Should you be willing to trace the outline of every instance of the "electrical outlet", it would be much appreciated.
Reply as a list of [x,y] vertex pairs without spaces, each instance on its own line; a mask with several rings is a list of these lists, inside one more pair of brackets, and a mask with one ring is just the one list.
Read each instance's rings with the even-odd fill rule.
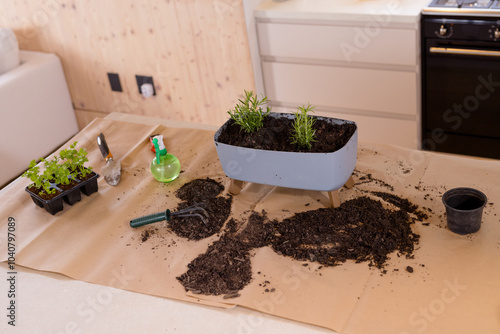
[[112,91],[121,92],[123,91],[122,88],[119,77],[120,76],[116,73],[107,73],[109,81],[111,88]]
[[141,87],[144,84],[148,83],[152,85],[153,87],[153,95],[156,95],[156,92],[154,84],[153,79],[151,76],[147,76],[135,75],[136,80],[138,87],[139,94],[142,94]]

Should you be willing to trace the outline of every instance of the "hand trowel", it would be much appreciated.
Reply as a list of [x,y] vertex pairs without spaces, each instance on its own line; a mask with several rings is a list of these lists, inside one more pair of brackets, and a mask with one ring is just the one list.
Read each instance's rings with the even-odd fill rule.
[[102,173],[106,182],[111,186],[115,186],[119,183],[121,175],[121,165],[119,161],[115,161],[110,151],[104,136],[101,132],[97,138],[97,142],[100,150],[106,162],[106,166],[101,169],[101,173]]

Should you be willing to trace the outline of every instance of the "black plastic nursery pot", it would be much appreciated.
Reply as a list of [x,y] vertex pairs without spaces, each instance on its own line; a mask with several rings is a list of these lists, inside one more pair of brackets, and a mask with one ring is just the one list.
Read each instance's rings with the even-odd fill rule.
[[446,209],[447,219],[447,225],[452,232],[463,235],[477,232],[480,229],[482,218],[483,209],[487,202],[487,198],[485,194],[478,190],[470,188],[454,188],[444,193],[442,199]]
[[48,212],[53,215],[63,210],[63,202],[72,205],[81,200],[81,192],[88,196],[98,191],[98,185],[97,180],[100,175],[92,171],[92,176],[85,180],[81,180],[77,178],[74,180],[78,183],[70,189],[66,190],[59,188],[56,184],[52,184],[52,188],[60,191],[60,194],[48,200],[41,198],[38,194],[31,191],[28,185],[25,189],[30,195],[33,201],[37,206],[42,207]]

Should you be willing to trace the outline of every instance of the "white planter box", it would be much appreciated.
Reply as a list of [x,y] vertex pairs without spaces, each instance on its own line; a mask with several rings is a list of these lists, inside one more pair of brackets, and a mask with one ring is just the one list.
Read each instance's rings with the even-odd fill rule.
[[[222,168],[227,176],[235,180],[292,188],[322,191],[332,191],[341,188],[350,177],[356,165],[357,153],[357,139],[358,131],[356,130],[345,146],[334,152],[328,153],[309,153],[272,151],[241,147],[220,143],[218,139],[222,130],[231,122],[227,121],[216,133],[214,137],[216,148]],[[316,117],[336,124],[355,123],[350,121],[324,117]],[[295,118],[292,114],[273,113],[268,117],[282,117]]]

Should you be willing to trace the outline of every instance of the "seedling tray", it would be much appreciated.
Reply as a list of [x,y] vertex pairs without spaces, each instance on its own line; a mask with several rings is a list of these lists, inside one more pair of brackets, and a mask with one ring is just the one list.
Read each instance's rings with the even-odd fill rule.
[[42,207],[48,212],[53,215],[63,210],[63,202],[72,205],[81,200],[81,192],[88,196],[98,191],[98,185],[97,180],[100,175],[92,171],[94,175],[86,180],[74,179],[78,184],[70,189],[64,191],[55,184],[51,184],[52,188],[56,189],[62,193],[48,200],[43,199],[35,193],[29,190],[29,185],[25,189],[30,195],[33,201],[37,206]]

